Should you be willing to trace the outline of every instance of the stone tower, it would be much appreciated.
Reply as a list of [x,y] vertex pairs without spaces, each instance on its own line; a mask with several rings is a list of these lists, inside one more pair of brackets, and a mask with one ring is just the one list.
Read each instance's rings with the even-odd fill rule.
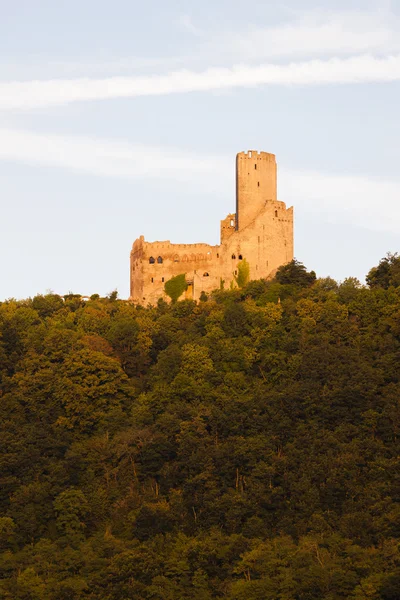
[[184,274],[188,287],[183,297],[198,300],[202,292],[208,293],[221,288],[228,289],[237,286],[237,277],[240,270],[241,261],[247,261],[250,280],[273,277],[278,267],[293,260],[293,208],[286,208],[285,203],[277,199],[277,168],[274,154],[252,151],[238,153],[236,158],[236,213],[231,213],[221,221],[221,235],[220,244],[213,246],[201,243],[189,244],[174,244],[169,241],[147,242],[142,235],[134,242],[131,253],[131,300],[141,304],[155,304],[159,298],[167,298],[164,289],[165,283],[174,276]]
[[277,201],[277,167],[274,153],[259,152],[251,151],[238,153],[236,159],[236,228],[239,230],[243,229],[251,223],[265,206],[267,201]]

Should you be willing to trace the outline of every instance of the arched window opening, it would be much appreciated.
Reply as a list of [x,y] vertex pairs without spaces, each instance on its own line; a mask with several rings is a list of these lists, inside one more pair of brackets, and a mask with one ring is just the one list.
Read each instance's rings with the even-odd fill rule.
[[240,260],[244,259],[243,258],[241,254],[240,254],[238,258]]
[[154,256],[153,258],[152,255],[149,259],[149,263],[152,264],[156,263],[155,262]]
[[162,264],[163,262],[163,258],[160,256],[158,256],[157,261],[158,264]]
[[278,212],[279,211],[275,210],[275,217],[278,217]]
[[219,253],[217,253],[217,258],[219,258]]
[[203,277],[208,277],[209,275],[208,271],[207,273],[206,271],[203,275]]
[[234,221],[232,218],[230,221],[230,226],[233,227],[234,225]]
[[175,255],[173,260],[175,261],[173,262],[179,262],[179,256],[177,255]]
[[233,253],[231,258],[233,259],[236,259],[236,255],[234,254]]

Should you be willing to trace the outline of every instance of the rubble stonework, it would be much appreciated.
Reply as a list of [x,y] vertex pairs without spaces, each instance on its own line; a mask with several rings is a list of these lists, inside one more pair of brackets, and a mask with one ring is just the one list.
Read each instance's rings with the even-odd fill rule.
[[223,286],[227,289],[234,284],[240,262],[245,259],[249,265],[251,280],[273,277],[278,267],[293,260],[293,208],[286,208],[285,203],[277,200],[277,171],[275,154],[253,151],[237,153],[236,162],[236,213],[229,214],[221,223],[220,244],[213,246],[201,243],[191,244],[173,244],[169,241],[146,242],[143,236],[135,240],[131,252],[130,263],[130,299],[140,304],[155,304],[160,297],[169,300],[164,291],[164,284],[172,277],[184,273],[188,284],[188,289],[182,297],[198,300],[202,291],[208,293]]

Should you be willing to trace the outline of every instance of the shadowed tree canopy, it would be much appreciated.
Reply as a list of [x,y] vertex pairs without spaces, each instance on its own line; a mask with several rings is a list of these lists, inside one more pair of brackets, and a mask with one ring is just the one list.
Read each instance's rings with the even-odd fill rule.
[[158,301],[157,306],[144,308],[119,299],[94,295],[85,303],[80,296],[48,294],[21,301],[0,302],[0,598],[7,600],[378,600],[397,600],[400,596],[400,514],[398,501],[400,420],[400,287],[397,282],[398,255],[388,255],[369,273],[369,288],[351,277],[339,284],[330,278],[318,279],[296,260],[278,270],[275,280],[242,281],[242,287],[215,290],[200,302],[178,299],[187,287],[184,274],[168,282],[172,302]]
[[295,259],[278,268],[275,278],[276,281],[282,284],[292,284],[301,287],[307,287],[313,284],[316,279],[316,275],[314,271],[307,272],[306,268],[302,263]]
[[385,257],[381,259],[377,267],[371,269],[366,277],[366,281],[370,288],[380,288],[387,289],[391,286],[396,287],[400,286],[400,257],[397,253],[393,254],[389,253]]

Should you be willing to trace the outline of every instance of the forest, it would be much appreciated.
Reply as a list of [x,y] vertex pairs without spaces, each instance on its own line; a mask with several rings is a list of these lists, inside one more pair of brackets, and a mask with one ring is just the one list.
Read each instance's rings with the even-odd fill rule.
[[365,286],[353,277],[339,283],[330,278],[319,278],[296,260],[279,269],[274,279],[243,282],[233,290],[217,290],[199,301],[159,301],[157,306],[141,307],[119,299],[116,292],[84,301],[79,294],[60,295],[49,293],[24,300],[9,299],[0,303],[0,598],[6,600],[353,600],[400,599],[400,256],[389,254],[368,272]]

